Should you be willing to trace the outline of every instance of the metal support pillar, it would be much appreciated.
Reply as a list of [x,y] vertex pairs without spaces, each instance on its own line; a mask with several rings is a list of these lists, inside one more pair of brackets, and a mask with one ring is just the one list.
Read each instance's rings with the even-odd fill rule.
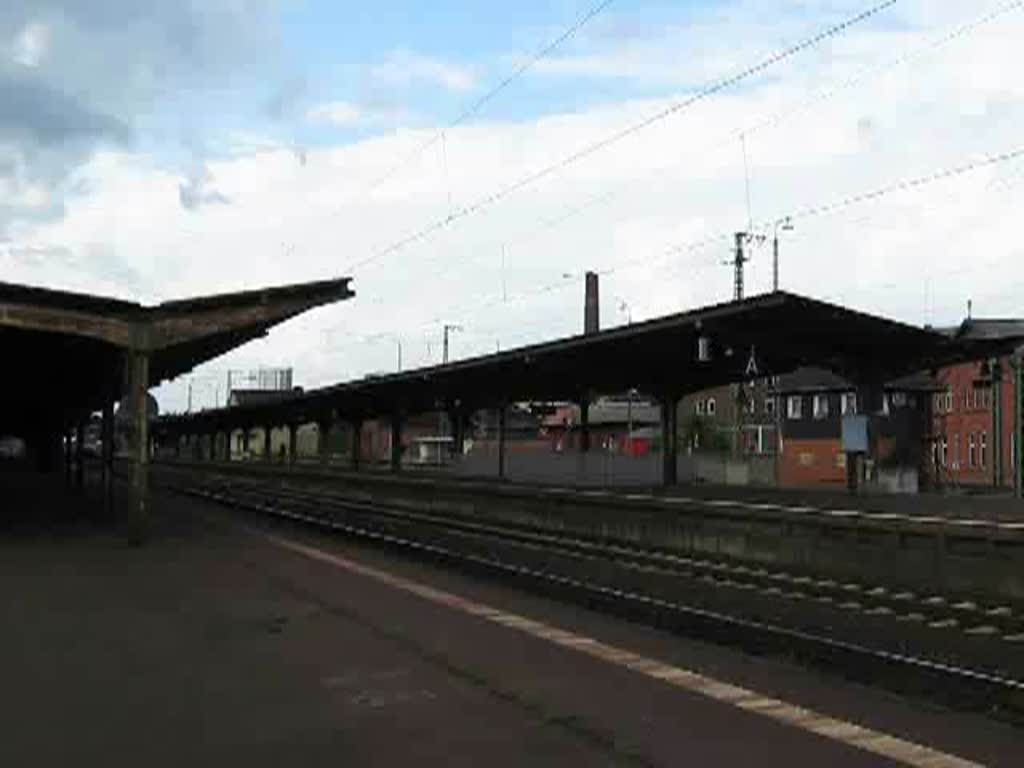
[[506,477],[506,435],[507,431],[506,418],[507,408],[504,403],[499,406],[497,419],[498,427],[497,432],[498,478],[504,480]]
[[362,457],[362,419],[356,419],[351,424],[351,461],[352,469],[357,470],[360,468]]
[[270,462],[273,460],[272,451],[272,427],[268,425],[263,427],[264,436],[263,443],[263,455],[262,457],[264,462]]
[[403,417],[397,412],[392,415],[391,424],[391,444],[390,448],[391,458],[390,460],[391,470],[396,473],[401,472],[402,442],[402,428]]
[[102,442],[101,447],[101,462],[102,484],[104,504],[104,513],[109,516],[113,512],[114,506],[113,487],[114,425],[113,399],[109,399],[103,404],[101,427]]
[[148,352],[133,350],[126,353],[126,375],[127,381],[125,402],[130,416],[128,432],[131,462],[131,501],[127,516],[129,540],[136,544],[142,543],[148,534],[150,522],[149,515],[149,431],[148,416],[149,360]]
[[287,425],[288,437],[288,460],[289,464],[294,466],[297,462],[298,430],[300,425],[293,423]]
[[669,394],[662,397],[660,404],[661,410],[662,450],[663,465],[662,474],[663,485],[668,486],[676,485],[678,481],[678,470],[677,459],[678,451],[677,428],[677,411],[679,399],[678,395]]
[[320,463],[325,466],[329,463],[330,455],[330,445],[329,440],[332,424],[332,420],[328,417],[318,422],[318,454]]
[[245,460],[248,458],[250,449],[250,427],[247,425],[242,427],[241,431],[242,447],[242,459]]

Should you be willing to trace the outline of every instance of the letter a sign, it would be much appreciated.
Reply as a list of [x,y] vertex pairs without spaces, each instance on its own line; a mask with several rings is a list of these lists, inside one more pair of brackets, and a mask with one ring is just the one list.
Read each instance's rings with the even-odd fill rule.
[[745,375],[749,378],[755,378],[759,376],[759,368],[756,357],[756,347],[752,346],[751,349],[750,354],[745,371]]

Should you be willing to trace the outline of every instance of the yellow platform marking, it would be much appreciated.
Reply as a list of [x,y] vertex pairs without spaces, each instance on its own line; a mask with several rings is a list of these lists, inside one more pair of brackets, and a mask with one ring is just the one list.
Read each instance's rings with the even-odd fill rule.
[[259,531],[250,530],[281,548],[377,581],[438,604],[521,632],[564,648],[625,668],[683,690],[703,696],[805,731],[917,768],[981,768],[978,764],[932,748],[832,717],[728,683],[522,616],[510,613],[289,539]]

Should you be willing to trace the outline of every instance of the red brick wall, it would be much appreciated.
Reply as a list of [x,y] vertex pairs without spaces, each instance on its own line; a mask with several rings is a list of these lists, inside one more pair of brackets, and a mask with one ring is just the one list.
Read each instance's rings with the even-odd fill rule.
[[[940,394],[938,402],[933,404],[933,434],[938,438],[946,437],[947,451],[946,472],[958,482],[969,485],[991,485],[994,479],[996,446],[993,425],[992,389],[974,389],[973,382],[980,377],[981,363],[973,362],[942,369],[938,375],[939,384],[952,393],[952,409],[947,410]],[[1002,363],[1002,458],[1005,486],[1013,486],[1012,462],[1013,410],[1014,387],[1009,358],[1003,358]],[[980,461],[980,437],[983,433],[986,437],[987,447],[984,465]],[[972,467],[970,460],[970,438],[973,433],[975,441],[975,461]]]
[[779,468],[781,485],[791,487],[803,487],[829,485],[846,485],[846,464],[840,439],[797,440],[785,438]]

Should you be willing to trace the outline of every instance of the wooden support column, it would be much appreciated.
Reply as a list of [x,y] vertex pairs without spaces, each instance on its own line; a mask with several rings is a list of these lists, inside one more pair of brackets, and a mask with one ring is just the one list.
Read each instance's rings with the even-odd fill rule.
[[352,438],[351,449],[351,463],[352,469],[357,470],[360,468],[362,457],[362,431],[363,423],[361,419],[354,419],[351,424]]
[[1014,490],[1016,499],[1024,499],[1024,424],[1022,424],[1022,410],[1024,410],[1024,351],[1018,350],[1014,358],[1013,375],[1014,406],[1013,404],[1014,428],[1013,455]]
[[661,412],[662,447],[663,468],[662,473],[663,485],[668,486],[675,486],[678,481],[678,468],[677,459],[678,451],[677,428],[677,412],[679,396],[673,392],[662,397],[660,402]]
[[64,455],[65,483],[66,487],[71,488],[72,484],[72,460],[73,462],[71,431],[66,428],[63,430],[64,450]]
[[273,460],[272,451],[272,427],[268,425],[263,427],[264,432],[263,449],[263,462],[270,462]]
[[113,399],[109,399],[103,404],[101,427],[101,468],[104,510],[105,515],[108,516],[114,511],[113,482],[114,430],[114,404]]
[[498,413],[497,447],[498,461],[498,478],[504,480],[506,476],[506,441],[507,425],[506,421],[507,407],[504,402],[499,406]]
[[462,407],[456,407],[449,412],[449,417],[452,427],[452,435],[453,439],[452,448],[452,452],[453,456],[459,459],[464,455],[465,445],[466,413]]
[[85,424],[83,420],[79,420],[76,425],[75,434],[75,487],[79,490],[84,489],[84,452]]
[[329,464],[330,456],[330,444],[329,439],[333,421],[331,416],[327,416],[318,421],[318,453],[320,463],[325,466]]
[[403,417],[398,411],[392,414],[391,423],[391,456],[390,460],[391,470],[396,473],[401,472],[402,442],[402,435]]
[[298,434],[299,425],[294,423],[287,424],[288,436],[288,463],[294,466],[297,461],[297,456]]
[[591,439],[589,425],[589,411],[590,401],[589,396],[585,396],[579,401],[580,417],[580,436],[579,453],[586,453],[590,451],[591,445]]
[[149,359],[148,352],[132,350],[126,353],[126,391],[125,402],[129,413],[128,428],[129,454],[131,462],[131,500],[127,513],[128,535],[131,543],[140,544],[148,537],[150,523],[149,496],[149,430],[148,415]]

